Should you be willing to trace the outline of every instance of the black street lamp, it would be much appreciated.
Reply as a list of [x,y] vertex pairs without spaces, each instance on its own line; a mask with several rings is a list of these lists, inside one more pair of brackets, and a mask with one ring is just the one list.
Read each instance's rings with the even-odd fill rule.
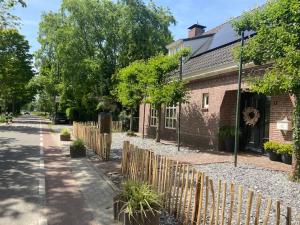
[[243,65],[243,56],[244,36],[244,31],[242,31],[241,36],[241,45],[240,60],[239,64],[238,83],[237,97],[236,108],[236,112],[235,131],[235,138],[234,157],[234,165],[236,168],[237,164],[237,154],[239,146],[239,136],[240,118],[240,111],[241,91],[241,80]]

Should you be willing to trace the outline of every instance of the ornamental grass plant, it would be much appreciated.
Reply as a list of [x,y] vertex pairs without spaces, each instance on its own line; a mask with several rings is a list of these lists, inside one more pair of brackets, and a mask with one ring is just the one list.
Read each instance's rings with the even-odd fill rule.
[[158,193],[150,188],[150,186],[144,183],[139,182],[130,180],[126,181],[123,185],[123,190],[120,194],[119,197],[120,201],[124,204],[121,210],[121,212],[128,213],[130,219],[135,219],[135,215],[136,213],[140,214],[143,218],[147,218],[147,212],[149,212],[154,215],[158,213],[160,213],[161,205],[160,197]]

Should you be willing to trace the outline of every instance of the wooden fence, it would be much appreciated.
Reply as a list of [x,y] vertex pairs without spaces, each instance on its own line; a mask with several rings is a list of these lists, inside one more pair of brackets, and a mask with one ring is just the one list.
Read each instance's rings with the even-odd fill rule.
[[156,155],[150,150],[140,149],[125,140],[122,155],[122,173],[125,178],[145,182],[152,186],[156,190],[162,194],[162,200],[164,208],[171,214],[175,216],[183,225],[190,224],[194,225],[211,224],[221,225],[242,224],[248,225],[253,224],[257,225],[261,224],[265,225],[272,224],[300,225],[300,214],[296,214],[296,210],[294,208],[292,218],[292,208],[283,206],[280,201],[273,201],[270,197],[265,198],[261,193],[256,193],[250,189],[246,190],[241,186],[237,186],[233,183],[229,184],[221,180],[215,183],[211,178],[204,173],[195,170],[192,165],[180,163],[172,160],[165,156]]
[[122,132],[123,130],[123,128],[122,121],[112,121],[112,132]]
[[112,138],[112,134],[110,133],[100,133],[100,129],[98,124],[94,122],[79,123],[75,122],[73,124],[73,135],[77,138],[82,140],[88,148],[92,149],[100,156],[102,160],[107,161],[110,159],[110,155]]

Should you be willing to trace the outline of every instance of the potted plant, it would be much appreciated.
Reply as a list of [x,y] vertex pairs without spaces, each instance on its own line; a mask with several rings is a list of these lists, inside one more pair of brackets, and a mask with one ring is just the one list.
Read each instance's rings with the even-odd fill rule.
[[70,146],[70,154],[71,158],[84,157],[86,156],[86,149],[82,140],[78,139],[76,139]]
[[278,153],[281,154],[281,159],[283,163],[290,164],[291,166],[292,162],[292,158],[293,146],[292,144],[280,144],[280,146],[278,150]]
[[279,147],[280,149],[280,144],[276,142],[272,141],[268,141],[264,143],[264,149],[267,153],[269,157],[270,160],[273,161],[280,161],[281,157],[281,156],[278,152]]
[[63,141],[70,141],[70,133],[68,128],[63,128],[61,131],[60,136],[60,140]]
[[146,184],[134,181],[127,181],[123,186],[123,191],[118,195],[114,199],[114,216],[116,220],[121,221],[125,225],[159,225],[160,219],[160,208],[161,210],[160,198],[157,192],[151,190],[150,186]]
[[234,142],[235,132],[235,128],[233,126],[227,125],[223,125],[225,126],[220,127],[219,132],[219,137],[224,143],[224,150],[227,152],[233,152],[234,148]]

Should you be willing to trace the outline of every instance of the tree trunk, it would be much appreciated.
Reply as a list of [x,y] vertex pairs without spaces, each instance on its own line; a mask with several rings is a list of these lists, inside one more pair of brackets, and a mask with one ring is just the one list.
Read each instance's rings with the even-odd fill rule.
[[131,109],[130,114],[130,126],[129,130],[132,131],[133,123],[133,109]]
[[156,142],[160,142],[161,136],[161,119],[162,109],[161,105],[157,108],[158,114],[158,119],[156,131]]
[[293,132],[294,150],[293,155],[292,174],[292,179],[295,180],[300,180],[300,92],[299,92],[295,94],[296,99],[295,103],[294,116]]
[[143,113],[143,121],[142,134],[143,140],[145,137],[145,117],[146,109],[146,105],[144,102]]

